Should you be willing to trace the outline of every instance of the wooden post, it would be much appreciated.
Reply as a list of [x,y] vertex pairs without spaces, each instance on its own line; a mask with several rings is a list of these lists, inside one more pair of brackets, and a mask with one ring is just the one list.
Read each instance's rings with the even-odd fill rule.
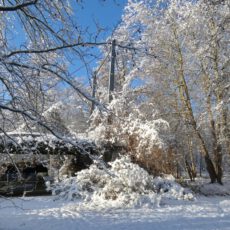
[[114,90],[115,82],[114,84],[115,80],[114,77],[115,69],[115,65],[116,51],[115,53],[116,40],[114,40],[112,41],[111,54],[111,63],[110,67],[109,82],[109,102],[111,102],[113,98],[112,97],[112,93]]

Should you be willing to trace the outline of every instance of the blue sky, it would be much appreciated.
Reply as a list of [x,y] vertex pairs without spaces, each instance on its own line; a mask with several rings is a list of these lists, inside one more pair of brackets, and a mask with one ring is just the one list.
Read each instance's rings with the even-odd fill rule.
[[[106,39],[111,33],[118,24],[120,22],[123,11],[126,4],[128,0],[82,0],[82,7],[80,7],[76,3],[77,0],[69,0],[73,3],[75,3],[73,19],[76,19],[77,23],[84,27],[88,27],[90,32],[94,32],[96,27],[95,26],[95,21],[99,24],[104,28],[106,28],[106,32],[103,37],[99,37],[102,41]],[[12,49],[25,49],[27,45],[26,40],[25,32],[23,29],[19,19],[15,13],[8,12],[13,16],[9,22],[8,26],[9,30],[7,30],[6,35],[8,42]],[[75,77],[82,77],[84,84],[89,84],[89,79],[91,76],[86,70],[81,62],[77,58],[72,62],[74,63],[68,67],[71,72],[76,71],[76,74],[72,75]],[[92,68],[97,66],[96,59],[91,65]],[[98,50],[93,51],[98,53]],[[77,72],[76,70],[80,68]]]
[[[76,4],[76,0],[70,0],[72,1],[73,11],[73,19],[79,24],[84,27],[88,27],[91,32],[95,32],[95,22],[99,23],[102,27],[107,29],[107,34],[105,35],[109,36],[111,32],[121,19],[122,14],[125,6],[127,2],[127,0],[82,0],[83,3],[79,4]],[[11,39],[16,41],[17,45],[24,41],[25,38],[24,38],[22,30],[20,25],[18,25],[18,18],[14,18],[16,19],[12,22],[12,26],[14,24],[15,28],[18,32],[18,36],[14,38],[13,33]]]
[[99,0],[84,0],[83,3],[83,8],[81,9],[76,9],[75,14],[78,20],[82,25],[89,26],[93,31],[94,27],[94,20],[95,20],[100,23],[103,27],[107,27],[111,31],[117,24],[120,21],[123,10],[127,2],[127,0],[105,0],[107,1]]
[[[121,19],[122,14],[125,6],[128,0],[82,0],[82,3],[80,5],[76,4],[76,0],[71,0],[74,6],[73,13],[73,18],[77,23],[83,27],[88,27],[89,32],[95,32],[96,30],[95,21],[102,27],[106,29],[106,30],[100,38],[101,41],[105,41],[108,36],[110,36],[115,27],[117,26]],[[21,45],[25,45],[25,39],[24,32],[18,22],[17,18],[11,22],[13,26],[13,23],[16,34],[13,33],[8,35],[8,39],[11,41],[11,45],[16,49],[23,46]],[[76,77],[81,76],[86,84],[90,76],[87,76],[87,72],[82,63],[78,60],[74,60],[74,64],[69,66],[70,73],[75,73]],[[97,62],[95,61],[90,64],[92,68],[97,66]],[[99,53],[96,49],[94,52]]]
[[[76,17],[76,21],[84,27],[88,27],[90,32],[95,32],[96,28],[95,26],[95,22],[96,22],[102,27],[106,30],[103,34],[103,35],[100,39],[105,41],[108,36],[110,36],[115,27],[116,27],[121,20],[122,14],[125,6],[127,2],[127,0],[105,0],[107,1],[101,0],[83,0],[82,8],[78,7],[74,9],[74,16]],[[87,71],[82,67],[76,63],[76,68],[72,67],[71,68],[71,73],[77,71],[78,72],[76,74],[82,76],[87,82],[87,79],[91,76],[87,76]],[[97,62],[92,62],[91,64],[92,68],[97,66]],[[77,70],[80,68],[82,68],[78,71]],[[89,61],[90,63],[90,58]]]

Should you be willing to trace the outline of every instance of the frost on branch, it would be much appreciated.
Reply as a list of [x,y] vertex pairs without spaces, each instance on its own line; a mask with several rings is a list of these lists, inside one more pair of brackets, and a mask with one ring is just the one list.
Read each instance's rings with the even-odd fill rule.
[[[99,144],[103,146],[103,143],[109,144],[112,146],[122,146],[126,153],[132,156],[133,160],[141,164],[145,168],[155,174],[155,166],[150,169],[151,163],[146,161],[153,158],[156,158],[156,153],[159,160],[163,155],[164,149],[166,146],[164,142],[163,134],[167,131],[169,127],[167,122],[161,119],[156,119],[153,109],[151,119],[147,119],[141,107],[135,104],[135,102],[124,97],[120,97],[122,98],[115,99],[110,103],[109,108],[110,113],[104,113],[104,114],[97,110],[94,111],[92,118],[91,130],[88,135]],[[152,163],[157,164],[157,161]]]
[[100,142],[104,140],[110,141],[112,143],[118,143],[127,146],[131,144],[132,139],[136,140],[135,151],[139,154],[141,154],[141,150],[144,146],[145,150],[146,155],[151,153],[151,148],[155,146],[162,148],[164,147],[164,142],[160,134],[161,131],[165,131],[168,127],[168,123],[162,119],[155,119],[153,114],[152,120],[146,120],[142,113],[140,109],[132,103],[127,101],[123,98],[111,101],[113,102],[108,106],[110,113],[106,113],[102,114],[97,109],[92,116],[92,126],[94,130],[89,132],[90,137]]

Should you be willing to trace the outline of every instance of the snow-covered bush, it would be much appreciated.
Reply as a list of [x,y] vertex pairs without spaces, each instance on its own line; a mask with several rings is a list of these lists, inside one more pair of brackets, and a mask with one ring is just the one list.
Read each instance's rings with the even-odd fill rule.
[[132,163],[128,157],[124,157],[118,159],[110,164],[111,167],[106,169],[101,169],[94,165],[89,168],[78,173],[76,177],[68,178],[54,185],[53,192],[59,198],[67,200],[78,200],[78,206],[84,207],[88,209],[94,209],[130,207],[143,207],[141,206],[154,207],[159,206],[162,198],[173,199],[191,199],[193,195],[188,195],[182,187],[176,183],[174,178],[168,179],[154,178],[136,164]]
[[[149,113],[152,113],[151,117],[146,118],[142,110],[142,106],[135,104],[135,102],[124,97],[120,97],[119,99],[115,99],[110,103],[109,108],[110,113],[97,110],[95,110],[92,116],[91,130],[88,136],[99,144],[104,143],[108,143],[112,146],[123,146],[127,153],[132,156],[133,160],[137,163],[139,163],[150,172],[154,174],[165,173],[167,172],[162,169],[167,168],[165,164],[163,153],[166,146],[163,135],[168,130],[169,126],[167,122],[162,119],[155,118],[155,111],[151,106]],[[166,167],[159,167],[160,165]]]
[[162,194],[162,200],[173,199],[178,199],[176,200],[185,199],[191,200],[194,198],[192,193],[189,190],[189,189],[183,187],[175,181],[175,178],[171,175],[165,175],[162,177],[157,177],[153,179],[154,186],[158,193]]
[[157,147],[161,148],[164,146],[164,142],[161,136],[160,137],[160,132],[167,130],[169,126],[167,122],[162,119],[155,119],[155,112],[152,107],[152,114],[151,119],[146,119],[146,118],[141,108],[132,101],[128,101],[126,98],[122,97],[121,98],[113,100],[108,107],[110,113],[102,113],[96,110],[92,116],[92,124],[91,124],[94,129],[90,132],[89,131],[89,136],[96,140],[100,141],[106,139],[113,143],[120,143],[125,145],[129,144],[134,138],[136,142],[135,146],[134,146],[138,154],[141,154],[141,149],[145,148],[145,154],[151,154],[152,147]]

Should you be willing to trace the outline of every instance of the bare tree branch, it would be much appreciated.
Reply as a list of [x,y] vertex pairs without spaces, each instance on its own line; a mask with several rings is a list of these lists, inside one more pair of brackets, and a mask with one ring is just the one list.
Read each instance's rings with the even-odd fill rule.
[[1,11],[3,12],[14,11],[21,10],[26,7],[33,5],[35,5],[38,1],[39,0],[34,0],[32,1],[31,1],[19,4],[12,6],[0,6],[0,13]]
[[1,58],[8,58],[14,55],[23,54],[38,54],[52,52],[59,50],[63,50],[64,49],[76,47],[78,46],[85,47],[100,46],[110,44],[106,42],[95,43],[93,42],[80,42],[82,43],[77,43],[64,45],[50,48],[46,49],[34,50],[35,49],[21,50],[17,50],[13,51],[8,54],[2,56],[4,57]]

